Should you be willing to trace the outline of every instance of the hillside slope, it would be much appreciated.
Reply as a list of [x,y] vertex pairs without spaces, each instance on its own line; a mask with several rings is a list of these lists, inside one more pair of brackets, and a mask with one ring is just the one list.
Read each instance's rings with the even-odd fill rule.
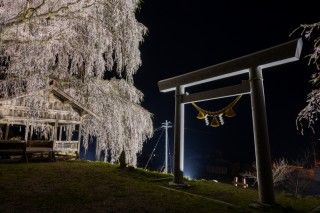
[[[133,169],[120,170],[116,166],[104,163],[83,161],[79,162],[32,163],[26,164],[0,164],[0,212],[33,212],[37,211],[46,212],[147,212],[223,212],[256,211],[247,206],[257,199],[257,191],[248,189],[239,189],[231,185],[206,181],[188,181],[189,187],[182,190],[171,189],[168,185],[168,175]],[[282,205],[277,210],[287,210],[310,211],[320,204],[320,198],[310,197],[298,199],[281,194],[277,196],[277,201]]]

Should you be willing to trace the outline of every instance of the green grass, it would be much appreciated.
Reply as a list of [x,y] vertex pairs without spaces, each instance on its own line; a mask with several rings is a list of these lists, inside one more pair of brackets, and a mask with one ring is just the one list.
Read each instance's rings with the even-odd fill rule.
[[[0,212],[98,212],[204,212],[245,212],[258,211],[247,206],[257,199],[257,191],[249,189],[240,189],[231,185],[209,181],[188,181],[189,187],[180,191],[174,191],[167,189],[170,176],[153,172],[148,172],[138,169],[131,169],[121,170],[113,165],[96,162],[57,162],[51,163],[7,164],[0,164]],[[282,207],[268,211],[288,210],[293,211],[310,211],[320,204],[320,199],[315,197],[295,198],[281,194],[277,194],[277,201]],[[229,202],[237,207],[232,208],[208,198]],[[200,196],[190,195],[195,194]]]

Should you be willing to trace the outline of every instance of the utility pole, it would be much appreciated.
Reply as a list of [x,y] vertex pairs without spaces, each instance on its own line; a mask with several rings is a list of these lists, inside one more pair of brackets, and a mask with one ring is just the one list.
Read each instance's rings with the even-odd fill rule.
[[169,128],[172,128],[171,122],[166,120],[162,125],[161,127],[165,129],[165,172],[168,173],[169,173],[168,160],[168,148],[169,144],[168,131]]

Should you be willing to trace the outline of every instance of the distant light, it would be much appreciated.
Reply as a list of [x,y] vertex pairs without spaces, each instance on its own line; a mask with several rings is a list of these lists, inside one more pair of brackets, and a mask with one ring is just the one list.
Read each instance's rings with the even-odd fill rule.
[[189,172],[191,171],[185,171],[184,174],[184,178],[186,178],[188,180],[193,180],[194,178],[192,177],[194,177],[192,173]]
[[184,176],[186,179],[190,181],[190,180],[194,180],[189,176]]

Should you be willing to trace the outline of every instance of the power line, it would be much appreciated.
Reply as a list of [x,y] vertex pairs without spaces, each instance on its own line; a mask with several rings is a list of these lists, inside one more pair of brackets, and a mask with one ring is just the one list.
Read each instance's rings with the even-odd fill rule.
[[163,128],[162,126],[161,126],[157,128],[152,132],[155,133]]
[[152,158],[155,151],[162,136],[164,132],[164,129],[162,129],[162,131],[159,137],[158,138],[158,139],[154,148],[151,154],[150,155],[150,156],[145,166],[145,170],[146,169],[151,159]]

